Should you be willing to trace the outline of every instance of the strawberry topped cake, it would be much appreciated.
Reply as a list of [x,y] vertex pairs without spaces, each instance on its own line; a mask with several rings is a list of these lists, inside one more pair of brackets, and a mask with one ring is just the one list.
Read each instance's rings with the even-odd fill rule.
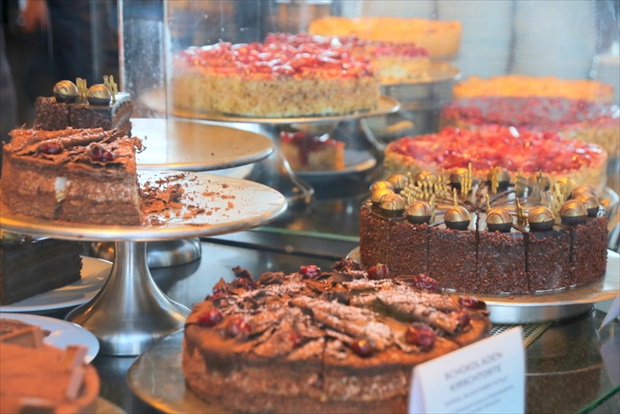
[[367,57],[355,54],[342,45],[305,41],[291,43],[274,39],[262,43],[234,44],[226,42],[200,47],[190,47],[177,54],[174,61],[173,92],[174,107],[177,111],[197,113],[220,113],[240,116],[273,117],[292,117],[346,114],[371,110],[378,105],[380,94],[379,84],[375,70]]
[[320,44],[329,47],[338,46],[349,50],[352,54],[369,58],[378,74],[381,84],[403,83],[428,79],[428,70],[430,63],[430,55],[427,49],[412,42],[394,42],[383,40],[365,40],[353,35],[343,36],[338,37],[313,35],[302,33],[293,35],[285,33],[275,33],[267,36],[266,43],[284,43],[299,46],[308,43]]
[[494,125],[515,127],[521,131],[525,130],[541,132],[550,131],[558,131],[566,138],[572,138],[597,144],[604,148],[610,155],[618,153],[618,146],[620,142],[620,107],[592,101],[552,97],[496,97],[480,97],[455,100],[442,109],[441,120],[442,125],[458,127],[464,129],[478,129]]
[[559,133],[543,132],[518,131],[514,128],[500,127],[489,127],[478,130],[464,130],[452,127],[447,127],[437,133],[413,137],[406,137],[389,143],[385,151],[384,165],[387,175],[410,172],[414,175],[421,171],[426,170],[438,173],[444,171],[448,174],[453,171],[465,169],[471,164],[475,178],[486,178],[490,170],[495,167],[503,167],[513,174],[519,171],[527,175],[543,172],[549,175],[553,181],[563,178],[571,178],[580,183],[590,185],[600,191],[604,188],[606,177],[607,152],[597,145],[577,140],[566,140]]

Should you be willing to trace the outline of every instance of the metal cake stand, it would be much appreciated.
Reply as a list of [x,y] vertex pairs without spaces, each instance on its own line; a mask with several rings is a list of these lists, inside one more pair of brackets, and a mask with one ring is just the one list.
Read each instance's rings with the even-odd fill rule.
[[146,242],[169,240],[224,234],[249,229],[267,222],[286,210],[287,205],[285,197],[275,190],[264,185],[246,180],[194,172],[187,173],[155,171],[139,171],[139,183],[178,182],[183,186],[188,203],[179,208],[151,215],[148,223],[159,222],[137,226],[120,226],[98,225],[42,220],[13,213],[5,206],[1,206],[0,229],[35,236],[44,236],[77,241],[113,241],[115,245],[115,256],[110,275],[99,293],[89,302],[75,309],[67,315],[66,319],[82,326],[92,332],[99,339],[101,354],[114,355],[138,355],[157,340],[181,328],[189,312],[188,308],[171,300],[157,287],[148,268],[146,256]]
[[[200,112],[180,110],[173,108],[169,111],[166,107],[165,91],[161,89],[155,89],[144,94],[141,100],[147,107],[158,113],[167,114],[183,119],[200,120],[228,124],[254,124],[262,127],[267,135],[277,144],[273,155],[267,158],[265,167],[257,180],[277,189],[285,195],[290,208],[310,205],[314,195],[314,190],[311,185],[300,179],[292,169],[280,150],[279,135],[282,127],[289,125],[304,125],[324,132],[332,130],[340,121],[355,120],[383,116],[398,112],[401,104],[394,98],[387,96],[381,96],[377,107],[367,111],[359,111],[347,114],[294,117],[262,117],[242,116],[212,112]],[[375,147],[374,137],[367,136],[370,143]]]
[[[249,131],[212,124],[198,120],[192,120],[156,118],[132,118],[132,134],[142,139],[145,149],[137,155],[138,168],[142,170],[171,171],[209,171],[228,169],[261,161],[273,153],[273,142],[265,135]],[[195,238],[149,242],[147,246],[147,263],[150,268],[160,268],[192,262],[201,257],[200,239]],[[113,261],[115,252],[113,242],[93,242],[90,249],[91,255]]]

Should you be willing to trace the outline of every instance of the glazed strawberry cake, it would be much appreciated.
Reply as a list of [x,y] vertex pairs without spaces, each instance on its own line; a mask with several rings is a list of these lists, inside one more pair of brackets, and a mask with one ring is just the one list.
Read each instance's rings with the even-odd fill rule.
[[577,140],[566,140],[559,133],[519,131],[513,128],[501,127],[490,127],[477,130],[465,130],[452,127],[446,127],[438,133],[399,139],[388,144],[384,153],[385,176],[410,173],[414,175],[421,171],[430,171],[438,174],[443,171],[447,174],[472,165],[474,178],[485,179],[492,168],[503,167],[513,174],[519,171],[526,175],[543,172],[549,175],[553,181],[563,178],[571,178],[580,183],[590,185],[601,191],[605,188],[606,176],[607,152],[597,145]]
[[468,296],[442,294],[435,281],[425,275],[417,275],[386,278],[390,272],[385,266],[366,271],[351,259],[343,259],[326,272],[314,265],[301,266],[295,273],[267,272],[256,279],[246,270],[234,267],[235,279],[228,284],[221,280],[205,300],[195,305],[185,324],[182,367],[189,390],[214,406],[230,412],[285,413],[299,412],[310,413],[406,413],[413,366],[446,354],[486,337],[491,327],[485,303]]
[[377,74],[368,58],[351,52],[340,45],[309,42],[289,43],[272,39],[264,43],[234,44],[224,42],[202,47],[191,47],[178,53],[174,60],[174,73],[172,81],[173,103],[175,110],[182,112],[203,113],[218,113],[250,117],[296,117],[347,114],[374,109],[379,104],[380,90]]
[[565,137],[589,142],[599,145],[605,149],[610,156],[619,155],[620,135],[620,109],[616,106],[592,101],[561,98],[543,97],[479,97],[455,100],[442,109],[440,124],[444,126],[452,126],[464,129],[475,130],[495,125],[510,127],[515,127],[520,131],[557,131]]

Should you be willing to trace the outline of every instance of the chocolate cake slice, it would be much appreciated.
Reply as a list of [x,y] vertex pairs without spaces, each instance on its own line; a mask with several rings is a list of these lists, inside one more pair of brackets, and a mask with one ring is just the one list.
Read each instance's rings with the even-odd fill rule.
[[17,302],[41,293],[47,292],[80,280],[81,276],[82,261],[80,255],[82,251],[82,247],[79,243],[75,242],[52,239],[45,239],[32,242],[25,242],[15,245],[0,245],[0,304],[4,306]]
[[140,139],[127,136],[123,130],[83,129],[68,128],[60,131],[48,131],[33,129],[19,129],[11,131],[12,141],[3,147],[4,160],[0,185],[0,199],[13,212],[44,219],[110,225],[139,225],[141,221],[139,188],[136,171],[136,150],[142,148]]

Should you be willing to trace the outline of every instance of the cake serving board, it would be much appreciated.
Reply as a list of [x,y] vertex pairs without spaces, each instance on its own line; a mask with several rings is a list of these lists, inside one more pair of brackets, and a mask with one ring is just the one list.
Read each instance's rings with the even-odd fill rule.
[[203,121],[192,121],[172,118],[166,119],[132,118],[132,135],[137,136],[142,139],[145,150],[137,154],[137,160],[138,168],[144,170],[208,171],[245,165],[259,161],[270,155],[274,149],[272,140],[265,135],[230,127],[209,124]]
[[142,187],[147,181],[153,183],[162,180],[182,183],[187,198],[195,207],[204,209],[206,213],[193,215],[186,205],[178,210],[149,215],[158,219],[162,225],[116,226],[54,221],[30,217],[11,212],[9,208],[1,204],[0,228],[7,231],[35,236],[43,236],[76,241],[134,241],[139,242],[169,240],[216,235],[234,232],[251,228],[264,223],[275,217],[286,209],[286,200],[279,192],[267,186],[254,182],[236,178],[197,172],[184,173],[171,171],[158,171],[138,170],[138,179]]
[[[515,295],[509,296],[473,294],[466,292],[446,292],[457,295],[472,295],[486,302],[487,308],[490,312],[490,320],[496,324],[511,324],[534,323],[565,319],[579,315],[591,309],[594,304],[615,298],[620,290],[620,255],[612,251],[608,251],[607,271],[603,278],[596,282],[583,286],[555,292],[530,295]],[[347,257],[359,262],[361,262],[359,247],[350,252]]]

